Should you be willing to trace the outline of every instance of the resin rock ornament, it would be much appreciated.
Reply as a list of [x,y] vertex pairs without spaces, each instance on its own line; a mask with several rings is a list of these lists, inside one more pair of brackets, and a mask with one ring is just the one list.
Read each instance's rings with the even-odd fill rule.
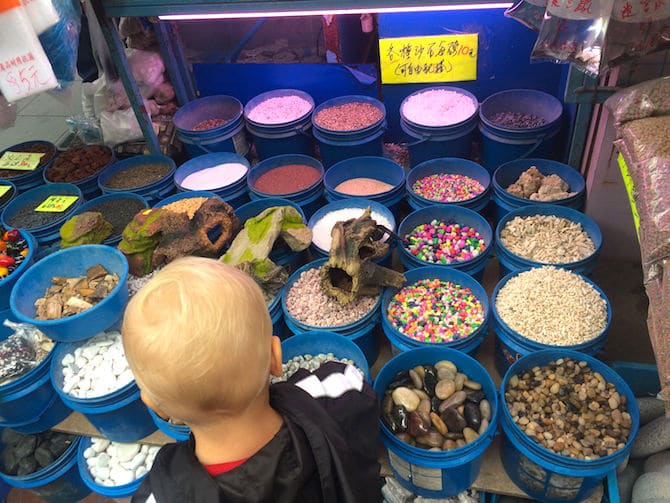
[[100,244],[112,234],[113,226],[109,222],[105,220],[102,214],[98,212],[85,212],[73,217],[64,223],[60,230],[61,243],[60,248],[64,249],[75,246],[89,244]]

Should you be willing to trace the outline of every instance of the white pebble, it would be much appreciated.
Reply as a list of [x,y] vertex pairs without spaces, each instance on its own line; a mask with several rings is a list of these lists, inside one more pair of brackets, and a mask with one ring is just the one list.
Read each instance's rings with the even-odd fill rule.
[[146,467],[145,466],[141,466],[136,470],[135,475],[136,476],[134,477],[139,478],[148,473],[148,471]]
[[68,365],[74,364],[75,360],[75,356],[69,353],[65,355],[61,361],[62,365],[65,367],[70,366]]
[[134,473],[120,466],[112,468],[110,475],[110,479],[114,481],[116,485],[124,485],[131,482],[136,479]]
[[91,457],[95,456],[96,452],[93,448],[89,447],[90,448],[85,449],[84,454],[84,458],[86,459],[93,458]]
[[108,480],[110,477],[111,470],[107,467],[99,467],[96,469],[98,477],[103,480]]
[[126,469],[134,471],[144,464],[147,458],[146,454],[141,452],[136,455],[129,461],[121,464]]
[[107,449],[111,443],[109,440],[102,438],[94,438],[92,442],[92,446],[93,448],[97,453],[101,453]]
[[116,450],[116,456],[120,462],[125,462],[129,461],[134,458],[136,454],[140,451],[141,446],[138,444],[118,443]]

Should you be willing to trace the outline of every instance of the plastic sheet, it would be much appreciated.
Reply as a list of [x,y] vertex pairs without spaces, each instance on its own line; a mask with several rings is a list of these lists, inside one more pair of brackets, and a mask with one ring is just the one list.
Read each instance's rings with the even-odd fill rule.
[[78,1],[70,0],[53,0],[53,4],[59,15],[60,19],[56,25],[50,28],[40,35],[39,40],[51,63],[54,73],[62,89],[68,86],[77,78],[76,66],[81,25],[81,9]]
[[514,19],[518,21],[535,32],[539,32],[544,16],[547,5],[547,0],[519,0],[511,7],[504,12],[505,16]]
[[4,382],[21,376],[36,366],[41,361],[39,357],[41,334],[34,326],[25,324],[14,323],[8,320],[4,320],[4,325],[14,330],[14,333],[0,343],[0,382]]
[[652,80],[641,83],[622,90],[616,93],[605,102],[605,105],[613,115],[617,123],[622,123],[636,119],[640,119],[652,116],[670,114],[670,76],[658,79]]
[[550,61],[562,63],[572,63],[578,68],[590,74],[597,75],[600,69],[602,50],[614,0],[553,0],[548,2],[546,11],[539,34],[531,55],[531,59],[537,61]]
[[670,116],[659,116],[640,119],[626,123],[622,129],[622,135],[630,151],[633,161],[639,164],[641,169],[645,167],[647,162],[654,158],[666,159],[670,160],[670,136],[668,133],[670,130]]

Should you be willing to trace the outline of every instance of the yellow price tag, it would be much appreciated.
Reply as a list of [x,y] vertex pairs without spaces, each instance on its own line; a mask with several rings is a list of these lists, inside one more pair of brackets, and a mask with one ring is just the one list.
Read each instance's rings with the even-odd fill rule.
[[477,79],[478,34],[459,34],[415,37],[388,38],[379,40],[380,58],[382,83],[391,84],[445,82],[469,81]]
[[10,191],[12,187],[9,185],[0,185],[0,198],[6,194]]
[[75,203],[79,198],[78,196],[53,195],[50,196],[37,207],[36,207],[34,211],[39,212],[51,212],[58,213],[63,212]]
[[617,158],[624,183],[627,192],[636,231],[639,241],[640,235],[639,236],[640,219],[639,214],[634,197],[635,189],[633,180],[631,176],[627,165],[623,156],[619,153]]
[[6,151],[0,159],[0,169],[31,171],[35,170],[39,165],[41,157],[45,155],[44,153],[32,153],[16,152]]

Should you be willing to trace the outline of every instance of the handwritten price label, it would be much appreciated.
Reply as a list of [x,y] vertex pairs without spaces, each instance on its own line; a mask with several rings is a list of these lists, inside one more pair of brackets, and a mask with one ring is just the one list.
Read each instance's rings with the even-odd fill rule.
[[462,34],[460,35],[446,35],[415,37],[389,38],[379,40],[381,70],[383,83],[388,84],[451,82],[477,80],[478,34]]
[[4,153],[0,160],[0,169],[18,170],[25,171],[33,171],[38,167],[41,157],[46,154],[40,153],[35,153],[13,152],[8,151]]
[[58,213],[63,212],[66,210],[79,199],[77,196],[53,195],[50,196],[37,207],[36,207],[34,211],[39,212],[47,212]]
[[0,185],[0,198],[2,197],[10,191],[12,187],[8,185]]

